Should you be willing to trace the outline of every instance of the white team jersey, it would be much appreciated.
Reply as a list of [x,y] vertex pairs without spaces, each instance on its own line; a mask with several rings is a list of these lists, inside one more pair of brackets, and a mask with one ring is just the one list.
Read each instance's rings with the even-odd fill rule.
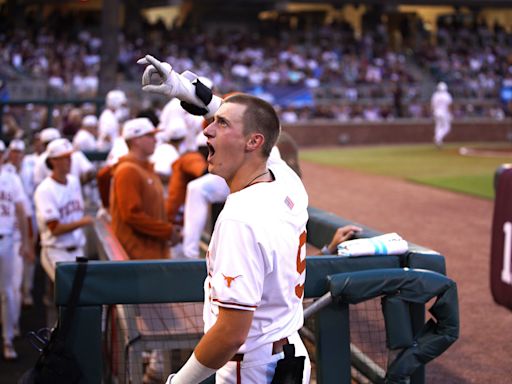
[[80,151],[93,151],[97,150],[97,141],[94,135],[90,132],[84,129],[80,129],[73,138],[73,147]]
[[67,181],[66,185],[59,183],[51,177],[46,177],[36,189],[34,196],[36,211],[37,222],[41,236],[41,244],[44,246],[50,246],[58,248],[77,247],[81,247],[85,245],[85,237],[81,228],[58,236],[53,236],[47,225],[48,222],[57,220],[61,223],[68,223],[76,221],[80,219],[84,216],[84,205],[80,183],[77,178],[71,175],[67,175]]
[[260,346],[289,336],[303,326],[303,315],[302,302],[305,277],[305,252],[308,197],[301,180],[282,160],[269,161],[268,166],[276,179],[272,182],[264,182],[253,185],[228,196],[224,207],[217,220],[209,247],[207,258],[208,275],[204,283],[205,294],[204,319],[206,332],[212,327],[218,316],[219,306],[236,309],[254,311],[254,316],[247,339],[239,350],[240,353],[246,353]]
[[433,111],[434,117],[442,117],[451,115],[450,110],[450,106],[452,103],[452,98],[450,94],[446,91],[436,91],[433,95],[431,101],[431,107]]
[[[21,184],[23,191],[22,195],[20,199],[23,205],[26,217],[33,217],[33,208],[31,202],[30,202],[26,192],[24,189],[20,174],[18,174],[16,169],[14,165],[10,163],[7,163],[2,166],[2,171],[13,174],[19,178],[19,183]],[[13,240],[21,240],[21,234],[19,230],[19,225],[16,214],[15,216],[15,222],[13,236]]]
[[107,150],[111,148],[115,139],[119,136],[120,126],[118,120],[115,115],[113,111],[109,109],[105,109],[100,115],[98,122],[98,139],[97,143],[100,150]]
[[9,235],[14,234],[16,217],[16,203],[23,203],[23,201],[26,197],[20,179],[16,173],[7,171],[0,166],[0,235]]
[[171,176],[171,167],[174,162],[179,157],[179,153],[173,145],[166,143],[162,143],[157,145],[154,152],[150,158],[150,162],[153,163],[155,172],[167,176]]
[[[73,175],[79,179],[82,175],[94,169],[94,166],[81,151],[74,151],[71,155],[71,167],[70,174]],[[42,153],[36,160],[34,168],[34,182],[36,185],[40,184],[43,180],[51,174],[51,170],[47,167],[46,162],[47,157],[46,153]]]

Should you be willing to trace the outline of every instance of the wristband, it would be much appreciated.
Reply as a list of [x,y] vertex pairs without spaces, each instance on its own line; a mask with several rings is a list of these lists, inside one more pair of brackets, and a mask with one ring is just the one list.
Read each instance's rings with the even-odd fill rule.
[[168,378],[169,383],[176,384],[197,384],[208,378],[217,371],[216,370],[205,366],[198,361],[194,352],[189,359],[181,369],[173,376],[172,375]]

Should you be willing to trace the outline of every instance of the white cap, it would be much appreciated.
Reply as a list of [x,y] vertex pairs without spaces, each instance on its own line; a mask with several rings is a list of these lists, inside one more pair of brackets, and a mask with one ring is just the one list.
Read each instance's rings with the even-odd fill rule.
[[187,134],[188,130],[185,122],[183,118],[179,117],[175,117],[170,120],[168,125],[165,130],[167,140],[176,140],[184,138]]
[[50,127],[51,128],[46,128],[41,131],[40,136],[40,140],[44,143],[48,143],[52,141],[61,137],[60,131],[56,128]]
[[1,140],[0,141],[0,152],[1,152],[5,151],[6,147],[4,142]]
[[196,145],[199,147],[208,145],[207,144],[207,137],[203,134],[205,133],[201,132],[196,136]]
[[148,118],[137,118],[126,121],[123,126],[122,137],[127,140],[143,136],[149,133],[153,133],[160,132],[154,126]]
[[447,87],[446,83],[442,82],[439,82],[437,85],[437,90],[440,91],[447,91]]
[[54,158],[69,155],[74,151],[74,149],[71,143],[68,139],[63,138],[59,138],[54,140],[49,143],[46,150],[47,158]]
[[25,144],[22,140],[16,139],[14,140],[12,140],[9,145],[9,149],[12,151],[17,151],[24,152],[25,150]]
[[107,93],[106,98],[106,106],[109,108],[117,109],[121,107],[121,105],[127,102],[127,100],[126,96],[124,92],[120,90],[112,90]]
[[83,117],[82,121],[82,125],[88,127],[93,127],[97,126],[98,122],[98,120],[96,116],[94,115],[87,115]]

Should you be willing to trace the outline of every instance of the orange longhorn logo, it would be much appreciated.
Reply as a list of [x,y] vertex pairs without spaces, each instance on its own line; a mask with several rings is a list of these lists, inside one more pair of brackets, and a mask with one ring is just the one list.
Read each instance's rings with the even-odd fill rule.
[[222,275],[227,284],[227,287],[230,288],[233,281],[243,275],[234,276],[236,277],[227,276],[223,274]]

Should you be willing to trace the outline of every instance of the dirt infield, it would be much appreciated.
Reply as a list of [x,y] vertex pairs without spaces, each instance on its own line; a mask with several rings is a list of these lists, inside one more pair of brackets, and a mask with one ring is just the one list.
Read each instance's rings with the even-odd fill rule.
[[327,211],[382,232],[397,232],[411,242],[434,249],[445,256],[448,276],[457,282],[459,295],[461,334],[459,340],[444,354],[427,365],[427,383],[509,383],[512,376],[512,312],[494,303],[491,295],[489,277],[489,260],[493,202],[486,200],[384,177],[366,175],[333,167],[317,165],[301,161],[303,179],[310,196],[310,205]]

